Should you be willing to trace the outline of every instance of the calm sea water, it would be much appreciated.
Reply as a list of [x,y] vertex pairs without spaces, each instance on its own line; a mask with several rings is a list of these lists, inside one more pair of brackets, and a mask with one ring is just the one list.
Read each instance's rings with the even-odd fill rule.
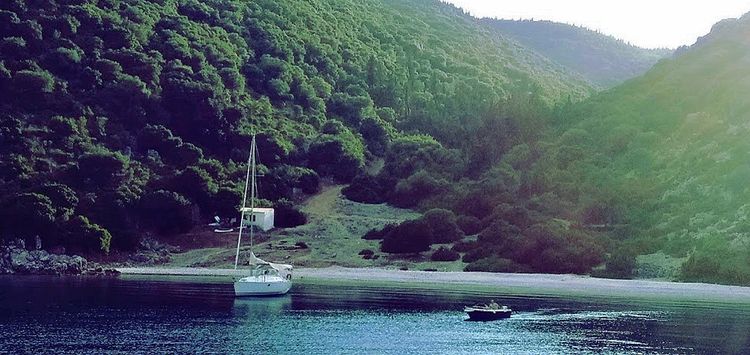
[[[383,287],[368,287],[360,285],[296,284],[288,295],[274,298],[234,299],[230,284],[202,281],[32,277],[0,277],[0,353],[194,353],[198,352],[267,354],[282,353],[334,354],[343,353],[431,353],[494,353],[564,354],[577,353],[679,353],[725,353],[750,354],[750,305],[715,302],[680,302],[595,298],[555,297],[500,293],[478,290]],[[467,322],[461,307],[477,302],[487,302],[492,298],[516,310],[511,319],[492,322]]]

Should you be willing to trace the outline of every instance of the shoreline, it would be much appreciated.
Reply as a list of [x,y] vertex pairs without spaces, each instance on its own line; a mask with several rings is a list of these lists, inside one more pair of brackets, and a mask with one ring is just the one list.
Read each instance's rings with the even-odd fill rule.
[[[458,289],[460,285],[504,293],[530,295],[586,296],[616,298],[651,299],[678,299],[682,300],[750,303],[750,287],[697,283],[685,283],[664,281],[607,279],[567,274],[535,274],[468,272],[407,271],[375,268],[351,268],[333,266],[322,268],[302,268],[294,270],[294,281],[302,284],[331,283],[344,282],[385,287],[394,286],[422,288]],[[161,276],[226,277],[237,276],[243,272],[230,269],[146,267],[142,268],[116,268],[124,276]]]

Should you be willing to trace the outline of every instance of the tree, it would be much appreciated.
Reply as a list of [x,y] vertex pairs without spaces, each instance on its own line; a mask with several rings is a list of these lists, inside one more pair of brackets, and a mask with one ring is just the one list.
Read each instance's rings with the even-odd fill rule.
[[352,180],[359,172],[364,164],[364,157],[363,146],[348,130],[346,134],[332,135],[323,135],[310,145],[308,153],[308,166],[322,175],[331,176],[341,182],[347,182]]
[[295,208],[293,204],[289,201],[284,199],[281,199],[274,204],[274,223],[276,227],[285,228],[292,228],[307,223],[307,218],[304,213]]
[[91,252],[102,251],[109,254],[112,237],[109,231],[96,224],[92,223],[84,216],[75,216],[64,226],[68,236],[64,239],[62,244],[71,249]]
[[79,200],[75,191],[65,184],[53,183],[47,183],[35,189],[36,192],[49,198],[53,207],[54,205],[56,210],[55,214],[55,218],[59,220],[66,221],[71,216],[72,216],[78,204]]
[[395,253],[416,253],[429,250],[433,240],[431,227],[424,220],[411,220],[402,223],[389,232],[383,240],[381,247],[382,252]]
[[178,193],[164,190],[154,191],[143,196],[138,203],[138,210],[141,221],[143,221],[145,227],[152,228],[162,234],[170,234],[183,233],[189,231],[194,226],[195,222],[192,203]]
[[107,151],[98,151],[100,152],[88,153],[78,157],[76,173],[76,181],[82,186],[91,187],[99,189],[113,189],[118,187],[123,182],[127,175],[127,169],[129,162],[127,158],[121,154]]
[[425,221],[431,228],[434,243],[449,243],[457,241],[463,238],[464,234],[458,226],[456,222],[456,216],[450,210],[436,208],[427,211],[421,219]]
[[30,238],[36,235],[46,238],[53,233],[56,211],[50,199],[43,195],[35,193],[20,193],[12,196],[4,201],[0,202],[0,230],[3,239],[14,238]]
[[18,95],[30,95],[37,98],[39,94],[52,92],[54,87],[54,79],[50,72],[44,71],[39,71],[23,70],[16,73],[13,77],[13,87]]

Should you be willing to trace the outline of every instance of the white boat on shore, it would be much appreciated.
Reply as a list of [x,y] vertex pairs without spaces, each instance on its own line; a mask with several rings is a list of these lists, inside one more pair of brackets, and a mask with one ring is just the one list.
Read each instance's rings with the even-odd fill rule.
[[[286,294],[292,286],[292,266],[287,264],[279,264],[268,262],[256,257],[253,251],[254,228],[256,224],[255,203],[255,199],[257,191],[256,178],[256,163],[257,149],[255,137],[253,135],[244,191],[237,245],[235,261],[235,269],[238,269],[243,228],[248,224],[250,231],[250,253],[247,263],[250,268],[247,276],[243,276],[234,281],[234,292],[236,297],[245,296],[269,296]],[[248,187],[250,187],[250,207],[246,207]],[[247,212],[250,217],[248,222],[244,219]]]

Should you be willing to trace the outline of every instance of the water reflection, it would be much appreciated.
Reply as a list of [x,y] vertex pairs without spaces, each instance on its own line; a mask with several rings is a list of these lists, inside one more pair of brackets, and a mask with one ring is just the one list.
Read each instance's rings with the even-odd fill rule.
[[[491,353],[750,353],[750,309],[745,305],[700,302],[648,301],[539,296],[466,289],[405,288],[355,285],[296,284],[287,296],[266,298],[234,298],[231,283],[206,280],[101,279],[81,278],[0,278],[0,352],[20,353],[35,352],[39,349],[53,349],[57,352],[91,353],[140,351],[147,352],[301,353]],[[464,322],[463,305],[489,301],[492,297],[516,310],[511,319],[488,323]]]

